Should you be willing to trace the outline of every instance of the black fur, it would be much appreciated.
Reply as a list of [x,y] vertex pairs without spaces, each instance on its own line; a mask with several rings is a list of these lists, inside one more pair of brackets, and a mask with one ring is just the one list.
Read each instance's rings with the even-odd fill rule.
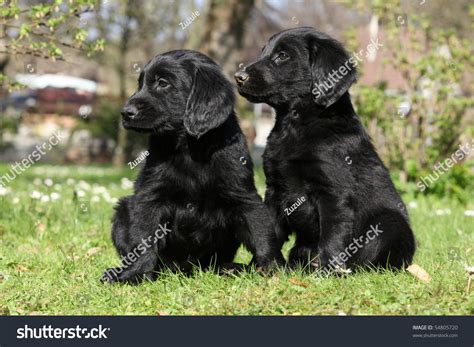
[[112,238],[121,258],[134,253],[135,261],[122,262],[121,268],[107,270],[101,280],[109,282],[136,282],[145,277],[153,279],[164,266],[188,272],[194,264],[206,268],[212,266],[218,268],[232,262],[237,249],[242,243],[252,252],[257,265],[267,269],[284,263],[276,238],[273,222],[254,185],[252,164],[243,134],[234,113],[234,97],[232,85],[223,75],[219,67],[209,58],[197,52],[185,50],[178,50],[159,55],[149,62],[140,76],[138,90],[128,100],[123,110],[123,123],[126,128],[150,134],[148,155],[146,162],[135,183],[133,195],[120,200],[113,219]]
[[[280,242],[285,241],[291,232],[296,232],[296,242],[289,259],[290,265],[311,265],[329,270],[367,265],[400,268],[411,262],[415,249],[415,242],[405,207],[390,178],[389,173],[379,157],[352,106],[348,90],[356,78],[355,66],[344,74],[324,93],[317,93],[315,86],[328,78],[328,74],[346,63],[351,58],[337,41],[311,28],[298,28],[281,32],[270,38],[259,59],[235,74],[240,93],[252,102],[265,102],[276,109],[276,123],[269,137],[264,156],[264,166],[267,182],[265,202],[277,220]],[[379,230],[378,236],[360,246],[353,242],[364,236],[370,228]]]

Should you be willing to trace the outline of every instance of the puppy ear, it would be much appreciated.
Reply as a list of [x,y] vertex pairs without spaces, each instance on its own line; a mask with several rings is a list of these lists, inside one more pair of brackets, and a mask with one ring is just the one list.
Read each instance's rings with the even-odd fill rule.
[[337,41],[324,34],[317,35],[312,33],[308,39],[309,56],[312,75],[312,92],[314,101],[319,105],[327,107],[336,102],[350,87],[357,79],[357,61],[354,57],[349,55],[341,44]]
[[215,128],[222,124],[233,111],[234,107],[235,99],[232,86],[218,67],[210,64],[202,64],[196,67],[192,89],[187,102],[184,120],[184,127],[189,134],[198,138],[210,130]]

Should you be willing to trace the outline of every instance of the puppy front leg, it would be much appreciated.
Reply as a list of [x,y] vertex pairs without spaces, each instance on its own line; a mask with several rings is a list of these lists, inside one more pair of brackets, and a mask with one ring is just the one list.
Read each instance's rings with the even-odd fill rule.
[[116,282],[137,283],[144,279],[154,280],[156,277],[156,272],[158,264],[158,250],[164,248],[165,238],[166,234],[171,231],[166,224],[164,226],[160,224],[158,229],[152,234],[141,232],[144,229],[137,226],[132,226],[130,235],[133,239],[131,242],[135,247],[129,247],[126,253],[121,253],[122,267],[108,269],[101,278],[101,282],[107,282],[112,283]]
[[253,255],[257,265],[265,270],[271,270],[276,267],[285,265],[285,261],[281,252],[280,247],[275,230],[274,222],[270,215],[270,214],[265,205],[260,201],[256,201],[255,203],[250,205],[244,213],[244,218],[246,226],[245,231],[239,233],[238,237]]
[[351,262],[351,258],[347,248],[353,235],[354,219],[354,212],[348,203],[348,199],[344,200],[338,200],[332,199],[329,201],[321,201],[320,212],[321,230],[320,239],[318,247],[319,255],[319,267],[324,270],[332,272],[346,269]]
[[265,193],[265,198],[264,203],[268,210],[271,218],[275,221],[275,232],[279,249],[281,249],[284,243],[287,241],[291,231],[289,227],[288,222],[284,215],[282,213],[280,202],[275,195],[275,191],[273,187],[269,185]]
[[150,280],[156,279],[156,271],[155,273],[158,258],[154,250],[149,250],[137,257],[133,257],[132,253],[129,254],[122,257],[122,267],[112,268],[105,271],[101,279],[101,282],[106,283],[114,283],[118,282],[123,283],[137,284],[145,279]]

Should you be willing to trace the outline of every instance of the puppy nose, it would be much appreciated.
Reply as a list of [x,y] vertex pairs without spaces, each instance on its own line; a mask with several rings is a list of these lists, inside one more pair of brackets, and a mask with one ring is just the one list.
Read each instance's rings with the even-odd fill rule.
[[242,70],[240,70],[235,73],[234,77],[237,83],[237,84],[242,85],[249,79],[249,75],[246,71]]
[[138,110],[136,106],[132,105],[125,105],[121,111],[121,116],[122,114],[123,118],[133,119],[137,116],[138,112]]

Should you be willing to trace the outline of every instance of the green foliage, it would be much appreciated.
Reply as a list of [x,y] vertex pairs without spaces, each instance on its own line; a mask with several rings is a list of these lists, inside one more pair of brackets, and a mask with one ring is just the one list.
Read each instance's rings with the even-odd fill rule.
[[392,172],[392,179],[398,191],[407,197],[414,199],[423,196],[433,196],[441,200],[447,200],[456,201],[467,206],[471,202],[474,195],[474,183],[472,169],[467,165],[455,165],[448,171],[443,174],[425,190],[422,193],[416,183],[421,181],[421,177],[427,177],[431,174],[435,177],[431,171],[424,170],[418,171],[412,160],[408,165],[412,168],[409,173],[407,182],[400,180],[400,172]]
[[[432,194],[440,198],[447,197],[447,198],[456,199],[462,203],[467,204],[472,201],[472,197],[474,196],[474,179],[470,168],[466,165],[455,165],[450,170],[445,173],[432,185],[425,191],[428,194]],[[424,176],[430,173],[424,172],[419,175]]]
[[6,146],[6,145],[3,138],[5,133],[16,133],[18,130],[18,126],[19,128],[21,118],[19,114],[7,114],[0,112],[0,150],[4,150]]
[[[466,72],[473,70],[474,62],[470,42],[451,30],[438,27],[434,21],[436,18],[425,15],[420,7],[413,6],[403,7],[398,0],[381,1],[349,0],[345,3],[366,12],[368,8],[379,23],[385,63],[400,73],[405,87],[401,90],[388,90],[384,82],[374,86],[357,85],[353,88],[354,100],[358,113],[366,126],[385,162],[392,169],[407,177],[409,182],[416,182],[422,174],[430,171],[435,163],[448,157],[457,149],[462,135],[472,136],[474,131],[473,123],[468,121],[466,115],[473,112],[474,100],[472,96],[472,87],[465,83]],[[463,191],[466,187],[464,176],[473,178],[468,169],[458,169],[443,177],[430,192],[437,194],[445,193],[462,201],[467,200]],[[350,49],[360,47],[353,29],[348,34]],[[402,101],[410,104],[410,111],[407,115],[399,109]],[[404,12],[407,17],[405,25],[400,25],[395,18]],[[454,180],[451,184],[444,182],[450,178]]]
[[118,122],[120,115],[121,106],[119,102],[104,98],[100,98],[94,107],[93,113],[91,115],[78,125],[78,129],[87,129],[93,137],[96,137],[117,140]]
[[[0,49],[0,53],[15,55],[26,55],[53,60],[65,60],[64,48],[79,50],[89,56],[104,49],[105,42],[103,39],[87,40],[88,34],[87,30],[81,28],[79,22],[82,15],[95,9],[95,0],[77,0],[73,1],[55,0],[45,4],[30,5],[11,0],[0,7],[0,26],[10,29],[5,31],[6,44]],[[0,83],[10,91],[21,87],[0,73]]]
[[[77,129],[85,129],[89,131],[93,137],[109,139],[115,141],[117,138],[119,122],[121,118],[120,112],[123,104],[117,100],[106,98],[100,98],[94,108],[93,114],[81,122],[77,127]],[[146,148],[148,135],[129,131],[128,134],[128,142],[125,150],[127,158],[132,158],[136,152]]]

